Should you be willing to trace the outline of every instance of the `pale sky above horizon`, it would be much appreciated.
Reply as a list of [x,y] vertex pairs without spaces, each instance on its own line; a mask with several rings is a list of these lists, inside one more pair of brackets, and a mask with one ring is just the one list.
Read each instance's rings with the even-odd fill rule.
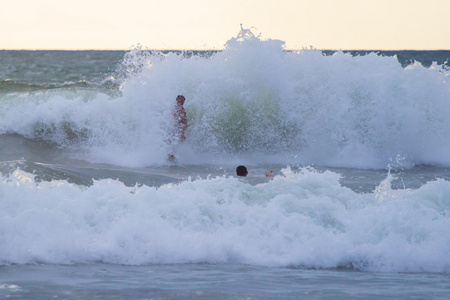
[[318,49],[423,50],[450,50],[450,0],[179,0],[0,0],[0,49],[129,49],[138,45],[151,49],[223,49],[225,43],[239,33],[241,23],[245,29],[251,27],[254,34],[261,34],[262,39],[275,39],[285,41],[287,50],[313,47]]

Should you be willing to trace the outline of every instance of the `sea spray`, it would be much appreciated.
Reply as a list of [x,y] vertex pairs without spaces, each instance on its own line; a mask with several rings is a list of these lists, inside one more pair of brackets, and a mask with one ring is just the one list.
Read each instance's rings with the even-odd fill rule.
[[[440,65],[450,56],[450,51],[397,51],[399,58],[381,51],[359,57],[356,52],[288,51],[281,40],[264,40],[245,29],[236,37],[229,40],[224,51],[110,51],[0,51],[0,298],[190,298],[304,298],[355,299],[359,298],[448,299],[450,262],[449,219],[450,180],[448,152],[448,67]],[[172,110],[177,94],[185,95],[189,121],[187,140],[176,150],[177,161],[167,162],[167,138],[173,126]],[[245,164],[250,172],[246,178],[235,178],[236,165]],[[426,67],[409,61],[419,56]],[[276,177],[266,178],[265,170],[272,170]]]
[[93,162],[140,167],[165,164],[169,146],[167,142],[173,126],[172,110],[177,94],[185,95],[189,126],[186,141],[177,154],[178,162],[185,164],[215,163],[238,157],[251,161],[261,161],[288,164],[311,164],[344,167],[371,168],[385,168],[392,157],[399,155],[405,158],[405,164],[450,165],[450,156],[447,150],[450,144],[448,99],[450,95],[448,72],[442,65],[433,64],[427,68],[418,63],[403,67],[395,57],[380,56],[375,53],[357,57],[341,51],[328,56],[317,50],[288,51],[281,40],[264,40],[244,30],[241,34],[227,42],[223,51],[214,51],[207,55],[186,55],[182,52],[161,52],[136,49],[127,53],[114,76],[108,76],[116,90],[110,93],[97,88],[66,85],[56,89],[28,90],[4,94],[0,103],[0,133],[5,134],[18,134],[31,139],[39,139],[56,143],[81,159]]
[[[450,272],[449,237],[450,182],[440,179],[426,184],[416,190],[391,190],[387,187],[381,187],[374,193],[358,194],[340,184],[340,175],[329,171],[319,172],[307,167],[296,172],[288,168],[272,180],[256,185],[249,184],[246,180],[225,176],[184,181],[159,187],[142,186],[128,187],[115,180],[101,180],[88,187],[71,184],[65,181],[35,182],[34,175],[20,171],[1,179],[0,208],[3,215],[0,221],[0,261],[4,264],[50,263],[55,264],[93,263],[98,262],[135,265],[170,263],[235,263],[266,266],[294,266],[310,268],[354,268],[365,271],[400,272]],[[382,200],[378,191],[384,189]]]

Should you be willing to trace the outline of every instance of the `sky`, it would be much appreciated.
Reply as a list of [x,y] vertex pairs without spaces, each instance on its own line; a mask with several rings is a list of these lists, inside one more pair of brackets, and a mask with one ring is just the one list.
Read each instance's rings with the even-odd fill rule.
[[223,49],[226,42],[239,34],[241,23],[244,28],[252,28],[253,34],[260,34],[262,39],[284,40],[286,49],[297,49],[308,48],[342,50],[366,49],[375,50],[450,50],[450,0],[119,0],[0,0],[0,49],[129,49],[139,46],[150,49]]

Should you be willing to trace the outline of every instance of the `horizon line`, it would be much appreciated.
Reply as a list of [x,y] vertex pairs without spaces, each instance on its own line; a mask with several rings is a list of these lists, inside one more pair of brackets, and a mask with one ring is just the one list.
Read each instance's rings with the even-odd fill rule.
[[[114,49],[112,48],[100,49],[91,48],[69,49],[47,48],[14,48],[0,49],[0,51],[131,51],[137,49],[138,47],[133,48],[126,48],[128,49],[120,48]],[[306,50],[329,51],[366,51],[450,51],[450,49],[407,49],[409,48],[401,49],[364,49],[333,49],[329,48],[325,49],[313,48],[315,47],[307,48],[306,47],[299,49],[283,49],[286,51],[299,51]],[[154,48],[156,49],[145,48],[140,50],[155,51],[205,51],[203,52],[212,51],[224,51],[226,48],[220,49],[168,49],[170,48],[162,49]]]

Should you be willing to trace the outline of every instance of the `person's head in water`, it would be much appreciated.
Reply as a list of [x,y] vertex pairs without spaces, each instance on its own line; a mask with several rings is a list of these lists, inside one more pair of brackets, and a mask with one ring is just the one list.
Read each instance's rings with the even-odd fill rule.
[[245,176],[243,177],[247,176],[248,172],[246,167],[242,165],[241,165],[236,168],[236,172],[237,176]]
[[185,101],[185,97],[182,95],[178,95],[176,99],[178,105],[183,105]]

